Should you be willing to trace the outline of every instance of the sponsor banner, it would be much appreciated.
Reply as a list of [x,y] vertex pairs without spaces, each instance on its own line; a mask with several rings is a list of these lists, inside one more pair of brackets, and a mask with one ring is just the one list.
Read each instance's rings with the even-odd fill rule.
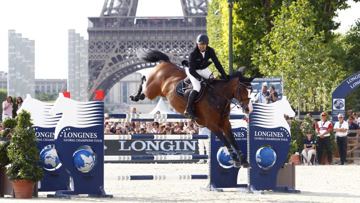
[[[199,146],[198,140],[105,140],[105,156],[113,156],[136,155],[190,155],[199,153]],[[183,163],[196,162],[199,160],[173,160],[175,161],[167,160],[158,160],[155,162],[169,163]],[[123,160],[118,162],[154,162],[153,160],[135,160],[129,161]],[[208,142],[208,140],[204,140],[202,141]]]

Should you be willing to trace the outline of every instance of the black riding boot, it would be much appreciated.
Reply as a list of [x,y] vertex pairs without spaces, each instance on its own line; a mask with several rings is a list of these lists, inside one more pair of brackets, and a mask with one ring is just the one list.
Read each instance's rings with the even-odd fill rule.
[[184,113],[185,116],[193,120],[197,119],[195,114],[194,103],[196,96],[197,98],[198,92],[194,90],[192,90],[189,95],[188,97],[188,101],[186,109]]

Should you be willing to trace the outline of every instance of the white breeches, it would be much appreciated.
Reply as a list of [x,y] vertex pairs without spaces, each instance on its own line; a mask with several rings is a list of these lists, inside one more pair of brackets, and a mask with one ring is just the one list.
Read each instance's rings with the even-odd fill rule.
[[311,164],[311,158],[314,156],[316,156],[316,150],[314,149],[310,149],[306,151],[305,148],[302,152],[303,160],[304,164]]
[[[190,68],[185,68],[186,75],[188,76],[193,86],[193,90],[196,90],[198,92],[200,91],[201,87],[200,81],[199,81],[194,77],[190,74],[189,69]],[[208,69],[210,68],[206,68],[201,70],[196,70],[197,73],[201,76],[206,79],[208,79],[212,76],[212,72]]]

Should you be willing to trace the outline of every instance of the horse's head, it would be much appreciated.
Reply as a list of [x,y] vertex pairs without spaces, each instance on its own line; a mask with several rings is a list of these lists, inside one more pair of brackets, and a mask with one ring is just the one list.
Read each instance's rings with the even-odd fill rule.
[[239,101],[240,105],[246,113],[248,113],[250,109],[249,108],[250,98],[250,94],[252,90],[252,88],[251,81],[255,78],[248,78],[244,76],[243,75],[242,71],[237,71],[231,76],[231,80],[236,82],[234,93],[233,97],[237,100]]

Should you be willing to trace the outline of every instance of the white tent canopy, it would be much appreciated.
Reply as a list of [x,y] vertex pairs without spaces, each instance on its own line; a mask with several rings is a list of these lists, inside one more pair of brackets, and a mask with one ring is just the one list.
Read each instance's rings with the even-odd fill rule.
[[160,97],[160,98],[156,106],[149,114],[156,114],[158,111],[162,114],[177,114],[177,113],[171,110],[169,106],[163,99],[163,98]]

